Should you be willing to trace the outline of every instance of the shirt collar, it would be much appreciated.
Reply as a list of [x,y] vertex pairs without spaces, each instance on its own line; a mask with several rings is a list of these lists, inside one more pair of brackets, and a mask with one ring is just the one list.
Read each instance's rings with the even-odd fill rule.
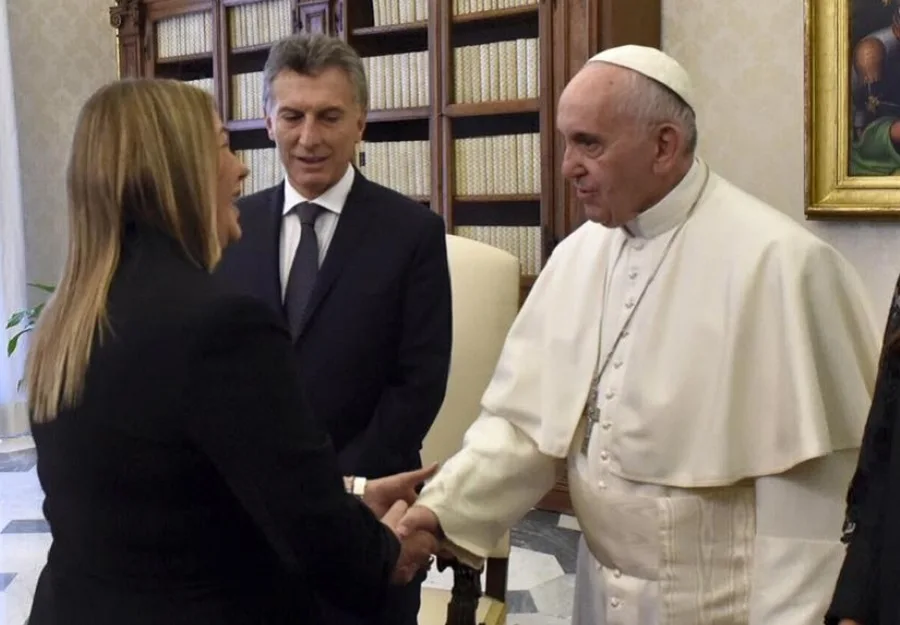
[[702,190],[704,184],[706,166],[696,157],[691,168],[678,184],[664,197],[656,204],[625,224],[623,229],[627,235],[638,238],[651,239],[664,233],[675,227],[683,221],[694,204]]
[[316,198],[306,198],[294,188],[286,177],[284,181],[284,198],[283,215],[287,215],[297,205],[301,203],[311,201],[327,210],[339,215],[341,213],[354,181],[356,171],[349,163],[345,174],[332,186]]

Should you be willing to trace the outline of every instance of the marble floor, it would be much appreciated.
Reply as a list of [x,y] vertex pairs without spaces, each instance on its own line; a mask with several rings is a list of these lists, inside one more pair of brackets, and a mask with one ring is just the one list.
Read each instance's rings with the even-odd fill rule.
[[[36,459],[31,438],[23,437],[0,441],[0,625],[23,625],[31,605],[34,587],[51,541],[47,525],[41,511],[43,495],[37,479],[35,467]],[[512,531],[507,591],[508,625],[569,625],[571,616],[577,545],[580,535],[575,518],[533,509]],[[425,584],[446,589],[452,585],[452,572],[439,573],[433,569]]]

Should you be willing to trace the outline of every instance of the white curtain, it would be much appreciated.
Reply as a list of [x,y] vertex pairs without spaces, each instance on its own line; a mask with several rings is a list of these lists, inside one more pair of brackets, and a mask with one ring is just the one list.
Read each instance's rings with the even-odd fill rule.
[[[18,146],[14,102],[7,0],[0,0],[0,327],[5,328],[10,315],[26,306],[26,290],[23,213]],[[10,331],[4,330],[0,344],[0,437],[17,435],[27,432],[27,420],[24,402],[16,387],[22,375],[26,342],[21,343],[12,358],[7,357],[7,341],[11,335]]]

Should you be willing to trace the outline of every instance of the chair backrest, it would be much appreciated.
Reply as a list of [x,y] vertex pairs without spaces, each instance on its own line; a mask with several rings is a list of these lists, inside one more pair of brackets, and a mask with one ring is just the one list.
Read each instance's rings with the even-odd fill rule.
[[446,235],[452,294],[453,336],[450,371],[445,399],[433,425],[423,443],[422,456],[423,463],[443,462],[459,450],[466,431],[479,414],[481,398],[492,376],[509,329],[518,312],[519,300],[520,266],[518,259],[510,253],[480,242],[454,235]]

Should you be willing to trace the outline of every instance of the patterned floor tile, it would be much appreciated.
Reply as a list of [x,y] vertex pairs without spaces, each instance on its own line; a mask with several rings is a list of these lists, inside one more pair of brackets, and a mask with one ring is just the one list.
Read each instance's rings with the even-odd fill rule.
[[538,611],[533,598],[529,591],[508,591],[506,597],[507,614],[528,614],[537,613]]
[[536,612],[561,617],[570,617],[572,613],[574,593],[575,574],[568,574],[545,583],[531,590],[531,596],[536,607]]
[[5,453],[0,453],[0,473],[5,472],[26,472],[31,470],[36,464],[37,459],[35,451],[30,449],[22,450]]
[[577,554],[577,546],[581,535],[579,531],[560,527],[558,514],[539,511],[532,511],[511,531],[511,545],[524,549],[554,555],[565,573],[574,573]]
[[34,519],[30,520],[13,520],[6,524],[0,533],[5,534],[47,533],[50,533],[50,528],[46,520],[42,519]]

